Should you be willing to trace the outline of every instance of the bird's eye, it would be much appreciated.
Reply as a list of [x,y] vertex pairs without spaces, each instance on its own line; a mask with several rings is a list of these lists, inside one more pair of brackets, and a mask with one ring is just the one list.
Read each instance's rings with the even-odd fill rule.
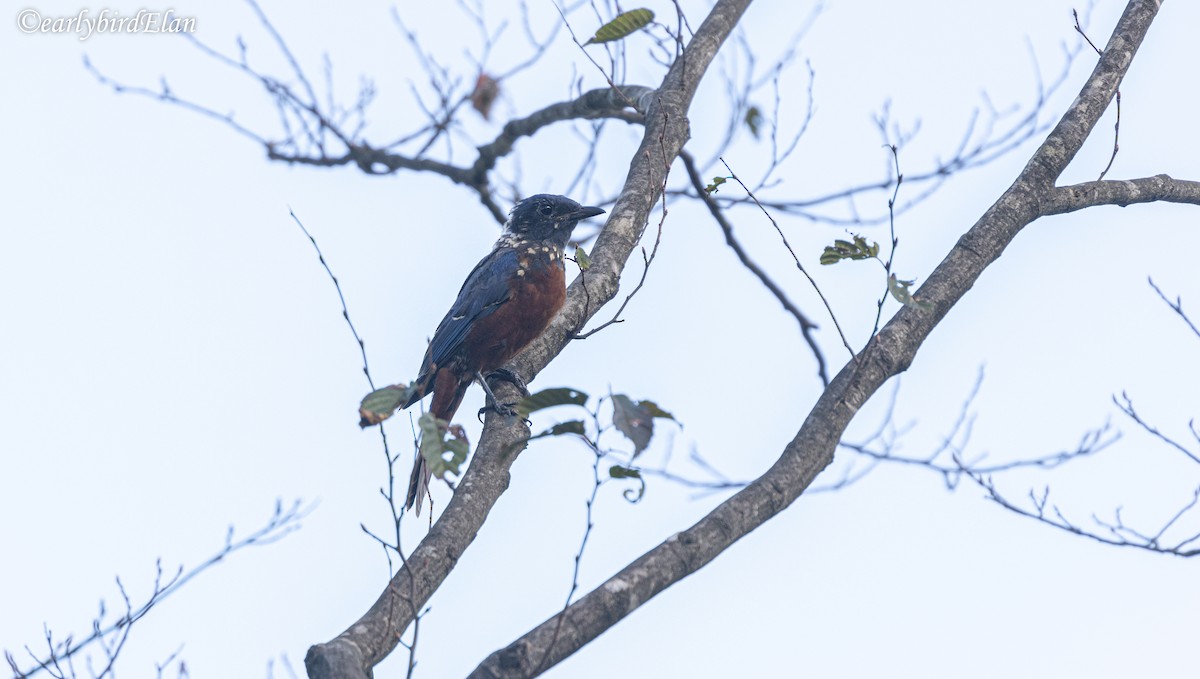
[[542,205],[539,209],[540,214],[544,216],[550,216],[553,212],[553,207],[547,204],[546,205]]

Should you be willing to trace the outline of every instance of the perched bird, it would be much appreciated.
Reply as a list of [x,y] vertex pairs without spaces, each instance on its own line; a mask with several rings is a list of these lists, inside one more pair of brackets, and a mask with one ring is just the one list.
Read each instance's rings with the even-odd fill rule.
[[[431,414],[440,419],[450,422],[472,381],[478,381],[486,392],[492,408],[507,415],[512,409],[497,402],[485,380],[488,373],[513,382],[524,389],[516,375],[498,369],[544,331],[565,301],[564,248],[578,221],[605,213],[601,208],[583,206],[564,196],[540,194],[519,201],[510,212],[503,232],[491,252],[472,269],[452,306],[435,331],[420,368],[413,395],[403,407],[409,407],[432,392]],[[406,505],[419,515],[431,475],[424,458],[418,453],[411,476]]]

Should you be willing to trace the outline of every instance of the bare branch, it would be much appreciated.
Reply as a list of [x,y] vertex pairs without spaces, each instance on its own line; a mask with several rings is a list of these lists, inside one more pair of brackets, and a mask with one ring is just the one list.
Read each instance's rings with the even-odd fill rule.
[[1200,539],[1200,533],[1192,534],[1172,543],[1164,544],[1163,536],[1180,518],[1200,504],[1200,487],[1194,491],[1191,500],[1173,514],[1154,535],[1147,535],[1125,524],[1119,508],[1115,511],[1113,521],[1102,520],[1094,515],[1091,518],[1099,530],[1091,530],[1072,521],[1055,505],[1049,505],[1049,487],[1045,488],[1040,496],[1033,492],[1029,493],[1031,508],[1020,505],[1004,496],[996,487],[989,476],[972,472],[964,467],[963,473],[988,493],[988,498],[1007,510],[1061,530],[1113,546],[1130,547],[1157,553],[1188,557],[1200,555],[1200,547],[1189,546]]
[[745,184],[732,170],[722,157],[721,161],[729,172],[731,177],[741,185],[751,200],[756,204],[771,223],[781,238],[784,246],[792,257],[795,265],[808,281],[824,305],[845,347],[853,360],[857,362],[857,355],[849,343],[828,301],[813,278],[803,266],[788,241],[786,236],[776,221]]
[[[569,120],[617,119],[640,124],[653,89],[632,85],[588,91],[573,100],[552,105],[530,115],[509,121],[495,140],[478,147],[475,161],[466,167],[422,155],[449,126],[456,112],[469,100],[469,95],[455,96],[448,75],[424,53],[410,31],[400,24],[434,81],[433,86],[440,100],[436,110],[425,109],[431,123],[417,132],[380,146],[371,143],[362,137],[366,108],[373,98],[373,86],[365,85],[356,104],[342,112],[331,105],[323,111],[312,85],[289,48],[258,5],[248,0],[290,65],[304,92],[301,96],[281,80],[258,72],[247,62],[243,43],[237,59],[219,52],[186,33],[185,37],[198,49],[212,59],[255,80],[277,107],[284,136],[274,139],[237,123],[232,113],[222,114],[211,108],[178,97],[164,82],[159,90],[129,85],[105,76],[85,58],[85,67],[104,85],[116,92],[149,97],[216,119],[264,147],[268,159],[292,164],[326,167],[354,165],[366,174],[381,175],[406,170],[435,173],[474,190],[498,224],[506,222],[505,213],[494,200],[489,175],[499,159],[510,153],[516,141],[554,123]],[[428,132],[430,136],[415,154],[402,154],[394,149]],[[326,134],[334,138],[341,149],[329,149]],[[544,52],[549,43],[538,43],[534,57]],[[357,121],[353,131],[342,129],[345,122]],[[531,64],[531,60],[514,68],[506,76]]]
[[1192,452],[1179,443],[1164,434],[1141,418],[1134,408],[1132,399],[1123,391],[1119,400],[1115,395],[1112,399],[1115,405],[1126,415],[1146,431],[1163,442],[1179,451],[1193,462],[1200,463],[1200,456]]
[[857,480],[878,463],[893,463],[926,469],[940,475],[947,488],[952,490],[957,488],[965,469],[977,475],[989,475],[1021,469],[1053,469],[1070,462],[1099,453],[1118,441],[1121,437],[1107,422],[1099,428],[1084,433],[1075,448],[1035,457],[1021,457],[1005,462],[985,464],[986,453],[969,462],[964,461],[965,449],[970,438],[974,420],[971,408],[982,387],[985,372],[981,367],[970,392],[963,401],[956,419],[937,447],[927,454],[919,457],[908,457],[896,454],[894,442],[899,433],[889,431],[896,394],[893,395],[881,427],[859,444],[842,440],[838,446],[870,459],[872,466],[855,477],[848,471],[845,479],[830,489],[839,489]]
[[[1070,74],[1070,67],[1079,50],[1075,48],[1068,51],[1062,68],[1049,84],[1044,83],[1034,58],[1034,73],[1038,81],[1034,101],[1024,112],[1017,108],[1001,111],[996,109],[985,93],[980,109],[976,110],[966,124],[958,145],[946,160],[937,159],[932,168],[905,174],[905,183],[923,188],[908,201],[895,207],[895,215],[903,214],[933,194],[952,176],[963,171],[984,166],[1021,147],[1024,143],[1049,129],[1050,123],[1042,120],[1049,97],[1065,83]],[[891,189],[896,177],[889,171],[882,180],[857,184],[828,193],[802,198],[781,198],[761,197],[761,203],[768,208],[821,223],[843,226],[857,226],[883,224],[889,217],[885,214],[862,216],[855,210],[854,199],[863,194]],[[886,145],[901,145],[913,135],[914,129],[903,130],[891,120],[887,104],[878,122]],[[844,203],[851,213],[847,218],[818,208]],[[752,202],[746,199],[734,199],[722,197],[717,200],[726,208]]]
[[1197,337],[1200,337],[1200,331],[1183,310],[1182,305],[1181,297],[1177,296],[1173,303],[1158,287],[1151,278],[1147,278],[1150,285],[1164,302],[1183,320]]
[[727,243],[744,266],[759,279],[768,290],[799,323],[801,332],[817,362],[818,374],[823,386],[828,386],[829,382],[826,362],[813,333],[818,327],[787,296],[783,289],[768,276],[765,271],[753,261],[734,235],[732,225],[722,209],[705,188],[705,184],[690,153],[684,151],[680,155],[693,187],[715,220],[721,228]]
[[1163,174],[1150,177],[1126,180],[1109,180],[1086,182],[1069,186],[1053,188],[1046,197],[1042,208],[1046,215],[1063,214],[1095,206],[1108,205],[1124,207],[1135,204],[1153,202],[1164,202],[1200,205],[1200,181],[1179,180]]
[[144,617],[156,606],[191,580],[237,551],[250,546],[271,544],[299,528],[299,522],[315,508],[315,504],[304,505],[298,500],[285,509],[281,501],[277,501],[274,512],[265,525],[241,539],[235,540],[233,526],[228,529],[224,546],[209,558],[185,572],[181,565],[173,575],[165,579],[161,561],[156,562],[156,575],[151,593],[143,604],[134,606],[121,580],[117,577],[117,586],[125,606],[125,612],[113,622],[106,623],[106,608],[102,601],[99,613],[93,622],[91,634],[77,641],[71,636],[56,643],[48,627],[45,633],[49,653],[40,657],[26,647],[36,664],[22,671],[10,652],[5,651],[6,659],[18,678],[32,677],[44,669],[57,677],[74,676],[74,670],[64,670],[59,663],[70,662],[84,650],[96,645],[102,649],[106,664],[100,675],[109,673],[133,625]]

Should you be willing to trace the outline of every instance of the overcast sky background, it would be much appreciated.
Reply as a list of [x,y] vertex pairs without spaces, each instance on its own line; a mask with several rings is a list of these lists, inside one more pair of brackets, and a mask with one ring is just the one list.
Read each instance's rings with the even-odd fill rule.
[[[339,278],[379,383],[411,380],[429,337],[470,268],[490,247],[498,230],[471,193],[437,176],[406,173],[384,177],[268,163],[261,148],[219,123],[147,98],[114,95],[83,68],[83,55],[113,79],[153,87],[166,75],[174,91],[275,135],[273,107],[254,85],[171,35],[24,35],[11,7],[0,58],[6,88],[0,294],[0,648],[38,647],[44,623],[61,636],[86,634],[100,598],[117,608],[116,574],[138,601],[150,590],[156,563],[193,566],[220,548],[231,523],[242,535],[264,524],[276,500],[320,500],[301,530],[272,545],[244,550],[200,576],[138,623],[122,656],[122,676],[145,676],[179,648],[192,677],[264,677],[286,657],[301,674],[306,647],[339,634],[374,602],[388,578],[386,559],[358,525],[385,531],[390,515],[377,490],[388,478],[376,433],[358,431],[355,407],[368,388],[331,284],[287,210],[304,219]],[[1035,524],[922,470],[884,466],[846,491],[806,497],[553,670],[551,676],[1193,677],[1200,588],[1196,562],[1101,545]],[[1031,224],[937,329],[900,382],[895,421],[911,425],[900,452],[916,456],[937,447],[986,364],[968,453],[1004,460],[1073,448],[1083,433],[1110,420],[1125,436],[1104,454],[1056,470],[997,478],[1014,499],[1047,484],[1063,510],[1081,523],[1122,506],[1127,522],[1154,530],[1192,496],[1197,467],[1124,420],[1109,399],[1125,389],[1150,421],[1181,441],[1200,410],[1200,344],[1145,283],[1147,276],[1200,310],[1198,210],[1183,205],[1096,209]],[[673,202],[659,256],[621,324],[570,346],[533,384],[655,399],[685,425],[665,428],[645,462],[694,449],[733,479],[762,474],[795,433],[819,391],[813,361],[792,320],[736,260],[705,211]],[[804,195],[876,179],[890,159],[870,119],[889,98],[896,119],[923,125],[900,161],[910,174],[951,153],[983,91],[1000,108],[1027,104],[1063,67],[1063,46],[1075,44],[1068,1],[970,3],[830,1],[799,46],[799,58],[781,82],[785,132],[804,117],[808,59],[815,72],[816,118],[770,196]],[[514,466],[512,485],[422,620],[418,677],[458,676],[559,609],[568,591],[592,482],[591,454],[571,440],[535,441]],[[1166,2],[1122,87],[1121,149],[1110,179],[1158,174],[1200,179],[1194,79],[1200,4]],[[360,74],[373,78],[380,92],[367,138],[382,141],[422,124],[408,86],[426,79],[383,5],[333,11],[328,5],[264,2],[264,8],[316,81],[328,52],[339,99],[352,97]],[[617,483],[602,487],[581,575],[582,594],[725,499],[653,481],[640,505],[627,504]],[[921,281],[1018,172],[1042,135],[992,165],[959,176],[898,221],[898,273]],[[868,337],[881,281],[869,262],[818,267],[820,250],[844,231],[785,217],[781,224],[858,346]],[[563,33],[540,65],[507,82],[491,124],[466,111],[466,132],[484,142],[507,120],[569,97],[572,77],[599,88],[604,80]],[[835,372],[847,358],[831,325],[761,214],[735,211],[736,229],[750,251],[822,326],[820,339]],[[177,14],[196,18],[198,38],[229,53],[240,34],[263,69],[283,76],[279,56],[249,7],[239,3],[173,2]],[[586,148],[564,125],[518,143],[523,190],[561,192]],[[469,78],[476,33],[452,2],[401,8],[407,22],[443,63]],[[809,5],[756,2],[741,25],[765,66],[783,52]],[[716,67],[695,99],[691,149],[706,159],[722,135],[728,100]],[[619,187],[641,130],[612,122],[599,158],[602,187]],[[1062,182],[1093,180],[1111,153],[1111,110]],[[725,158],[745,176],[761,173],[768,147],[743,133]],[[1058,117],[1093,67],[1094,55],[1082,52],[1046,113]],[[648,40],[630,40],[630,81],[656,86],[662,70],[643,59]],[[1125,3],[1103,0],[1091,12],[1089,33],[1104,43]],[[54,1],[35,6],[46,17],[140,9],[138,4],[87,6]],[[522,60],[524,43],[515,22],[493,56],[496,71]],[[852,425],[851,440],[876,426],[895,384],[888,384]],[[560,19],[549,2],[532,3],[533,22],[543,34]],[[399,648],[375,676],[402,677],[406,654]],[[475,389],[459,413],[477,441]],[[407,417],[389,423],[393,445],[406,446]],[[517,11],[507,3],[488,3],[493,24]],[[571,20],[582,38],[597,25],[584,11]],[[863,212],[884,209],[888,193],[860,199]],[[426,532],[423,518],[404,530],[410,548]],[[534,429],[577,415],[548,411]],[[572,195],[585,203],[609,195],[593,188]],[[696,28],[707,7],[684,3]],[[845,456],[819,482],[837,480]],[[887,227],[861,230],[882,242]],[[649,3],[664,18],[671,3]],[[449,491],[435,486],[440,511]]]

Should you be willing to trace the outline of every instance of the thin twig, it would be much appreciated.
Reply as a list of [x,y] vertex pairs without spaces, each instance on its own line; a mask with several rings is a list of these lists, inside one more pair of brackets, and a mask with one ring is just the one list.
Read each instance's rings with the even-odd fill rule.
[[732,225],[719,205],[706,189],[692,155],[684,150],[680,156],[693,186],[724,234],[727,243],[744,267],[754,274],[768,290],[798,322],[803,337],[817,361],[818,374],[823,386],[828,386],[829,380],[825,359],[813,333],[819,326],[809,319],[787,296],[781,287],[771,279],[765,271],[753,261],[734,235]]
[[895,173],[895,184],[892,196],[888,201],[888,218],[890,238],[890,246],[887,260],[883,264],[885,276],[885,283],[883,293],[877,304],[877,312],[871,334],[872,338],[877,334],[881,320],[882,309],[890,293],[890,287],[893,262],[898,241],[895,230],[895,207],[903,177],[901,172],[897,145],[893,143],[888,145],[893,158]]
[[585,436],[580,437],[589,448],[594,457],[592,469],[593,475],[593,484],[590,495],[586,502],[586,524],[579,548],[575,556],[570,588],[559,617],[554,637],[533,674],[535,676],[541,673],[550,656],[550,651],[556,641],[564,619],[564,615],[579,587],[579,577],[581,562],[591,533],[594,526],[593,511],[599,489],[604,484],[600,476],[600,464],[606,453],[599,447],[599,439],[604,430],[600,425],[599,418],[600,408],[604,398],[597,402],[595,411],[590,411],[597,436],[594,441]]
[[1200,463],[1200,457],[1160,431],[1141,418],[1135,410],[1131,400],[1127,393],[1123,391],[1119,400],[1115,395],[1111,398],[1116,406],[1126,415],[1150,434],[1179,451],[1194,462]]
[[964,467],[962,473],[986,492],[988,498],[1005,509],[1055,528],[1108,545],[1134,548],[1157,553],[1187,557],[1200,556],[1200,549],[1188,546],[1200,539],[1200,533],[1192,534],[1171,545],[1162,545],[1161,540],[1162,534],[1184,514],[1195,508],[1200,501],[1200,487],[1194,491],[1192,499],[1176,512],[1154,536],[1147,536],[1123,523],[1118,508],[1113,522],[1102,521],[1093,514],[1091,519],[1108,534],[1087,529],[1070,521],[1058,507],[1048,503],[1049,487],[1039,496],[1031,491],[1029,495],[1032,509],[1021,506],[1010,500],[997,489],[989,476],[976,473]]
[[731,168],[722,157],[721,162],[726,168],[732,178],[739,183],[749,196],[769,220],[781,238],[786,249],[791,255],[798,270],[806,277],[826,308],[845,347],[853,360],[857,363],[857,355],[850,345],[844,334],[828,301],[813,278],[803,266],[791,246],[783,232],[774,218],[758,200],[753,193]]
[[1197,337],[1200,337],[1200,331],[1183,310],[1181,297],[1177,295],[1173,303],[1158,287],[1151,278],[1147,277],[1150,285],[1164,302],[1183,320]]
[[[392,568],[391,551],[395,551],[401,561],[401,568],[408,572],[410,578],[414,577],[402,549],[400,528],[403,512],[396,500],[395,467],[397,458],[391,454],[385,428],[378,426],[382,447],[386,460],[388,475],[388,483],[386,489],[380,487],[380,492],[388,504],[391,514],[395,544],[391,544],[374,534],[364,525],[359,525],[363,531],[382,545],[388,562],[390,577]],[[289,214],[311,243],[318,255],[319,262],[323,266],[335,288],[342,308],[342,314],[360,350],[363,364],[362,370],[372,391],[375,386],[369,370],[369,365],[364,342],[353,323],[349,314],[346,301],[338,279],[332,271],[315,238],[289,207]],[[413,621],[413,641],[407,645],[409,652],[408,677],[411,677],[416,666],[415,653],[421,615],[417,610],[414,603],[409,600]]]
[[64,661],[71,663],[80,651],[95,643],[99,644],[104,651],[107,662],[105,673],[111,673],[112,664],[122,647],[132,625],[142,619],[159,603],[177,591],[194,578],[238,550],[249,546],[271,544],[299,528],[299,522],[315,508],[315,502],[304,506],[298,499],[286,510],[279,500],[271,517],[263,527],[239,540],[234,541],[234,528],[230,526],[226,535],[225,545],[209,558],[185,572],[181,565],[170,578],[164,581],[161,560],[156,561],[156,574],[152,591],[143,604],[134,607],[121,580],[117,578],[117,585],[126,609],[125,613],[109,625],[104,625],[105,607],[102,601],[99,614],[93,622],[91,634],[76,642],[71,635],[61,642],[55,642],[48,627],[45,631],[45,637],[49,650],[48,655],[40,659],[30,648],[25,648],[34,658],[36,665],[26,670],[19,670],[14,657],[5,650],[5,658],[18,677],[30,677],[44,670],[60,676],[75,675],[74,670],[64,671],[59,663]]
[[[1121,108],[1121,92],[1118,88],[1115,93],[1116,115],[1114,126],[1114,138],[1112,152],[1108,162],[1103,171],[1099,174],[1098,181],[1103,179],[1112,167],[1119,150],[1119,139]],[[1079,15],[1076,9],[1072,9],[1072,13],[1074,20],[1074,28],[1092,48],[1098,56],[1103,56],[1102,50],[1091,41],[1081,26]]]
[[650,267],[656,256],[660,245],[663,228],[669,212],[667,205],[667,195],[665,189],[672,163],[667,159],[664,141],[660,135],[660,149],[662,153],[662,160],[665,169],[660,189],[661,211],[661,216],[657,226],[654,244],[648,257],[644,247],[641,248],[644,267],[638,283],[634,289],[628,294],[611,319],[587,332],[574,335],[575,340],[584,340],[611,325],[623,322],[620,316],[633,297],[641,290],[646,280]]

